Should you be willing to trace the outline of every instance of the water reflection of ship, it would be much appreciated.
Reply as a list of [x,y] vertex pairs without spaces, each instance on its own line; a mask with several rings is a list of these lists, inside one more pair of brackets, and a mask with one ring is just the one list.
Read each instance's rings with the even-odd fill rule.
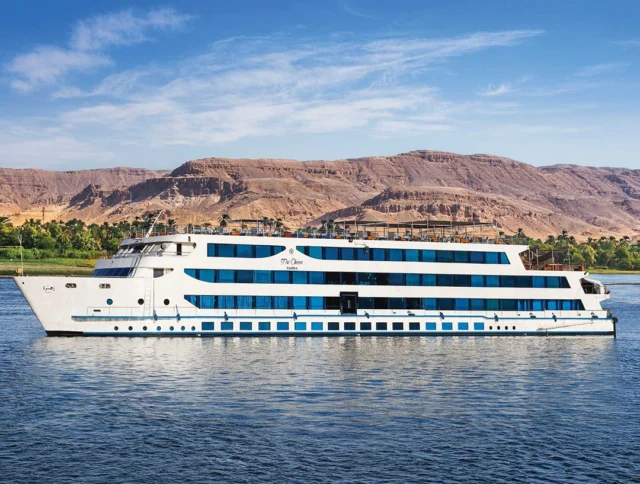
[[[455,337],[440,338],[380,337],[285,338],[233,337],[211,338],[95,338],[77,339],[43,338],[34,342],[38,358],[51,367],[75,369],[95,378],[106,376],[130,383],[167,383],[183,388],[222,382],[251,391],[267,384],[278,385],[324,386],[347,380],[356,385],[374,383],[390,390],[399,385],[409,388],[433,387],[445,382],[457,391],[464,391],[464,386],[477,382],[488,385],[523,382],[541,384],[553,374],[571,381],[572,374],[595,371],[602,372],[615,360],[616,341],[608,338],[524,338],[520,339]],[[442,392],[454,391],[439,387]]]

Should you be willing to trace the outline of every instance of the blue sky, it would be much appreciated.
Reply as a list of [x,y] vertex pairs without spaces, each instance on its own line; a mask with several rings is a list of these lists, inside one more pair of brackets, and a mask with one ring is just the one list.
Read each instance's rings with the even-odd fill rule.
[[0,5],[0,166],[69,169],[115,166],[174,167],[189,159],[205,157],[260,157],[310,159],[327,159],[394,154],[419,149],[498,154],[536,165],[563,163],[640,168],[640,1],[447,1],[379,0],[267,1],[263,0],[146,2],[102,1],[21,1]]

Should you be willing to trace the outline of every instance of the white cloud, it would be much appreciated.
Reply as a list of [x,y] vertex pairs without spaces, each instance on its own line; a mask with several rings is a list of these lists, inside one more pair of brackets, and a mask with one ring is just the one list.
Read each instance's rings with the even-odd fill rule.
[[613,62],[609,63],[605,63],[594,65],[587,66],[582,68],[575,73],[576,76],[583,77],[590,77],[602,75],[621,70],[627,66],[627,64],[622,62]]
[[494,96],[498,96],[510,93],[513,91],[513,87],[511,83],[504,83],[496,86],[490,85],[486,88],[478,90],[476,94],[483,96],[488,96],[492,97]]
[[[13,89],[25,93],[46,85],[55,84],[74,71],[83,72],[113,64],[113,60],[103,52],[110,47],[133,44],[149,40],[148,34],[154,30],[173,29],[182,25],[192,17],[180,14],[171,9],[159,9],[136,15],[130,9],[117,13],[98,16],[79,22],[72,30],[71,40],[68,48],[46,45],[37,46],[30,52],[17,56],[5,66],[5,70],[12,75],[11,84]],[[73,92],[67,89],[67,95]]]

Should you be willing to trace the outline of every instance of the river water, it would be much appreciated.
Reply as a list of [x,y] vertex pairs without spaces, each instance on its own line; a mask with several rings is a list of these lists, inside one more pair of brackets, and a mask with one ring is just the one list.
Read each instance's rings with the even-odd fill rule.
[[[640,286],[612,286],[612,300],[607,304],[620,319],[617,337],[460,337],[86,338],[47,338],[11,279],[0,280],[0,482],[70,482],[93,483],[144,482],[530,482],[640,482]],[[640,282],[638,276],[599,276],[608,282]]]

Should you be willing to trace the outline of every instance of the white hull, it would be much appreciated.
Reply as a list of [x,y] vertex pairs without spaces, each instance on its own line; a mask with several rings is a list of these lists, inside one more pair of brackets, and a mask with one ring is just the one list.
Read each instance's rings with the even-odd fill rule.
[[[261,259],[226,259],[207,257],[206,246],[210,240],[239,243],[282,244],[291,253],[302,242],[298,239],[268,239],[256,237],[191,236],[197,242],[192,253],[180,256],[121,258],[99,262],[95,269],[133,267],[132,277],[16,277],[15,281],[48,335],[173,336],[220,336],[231,335],[254,336],[320,335],[327,336],[348,334],[446,336],[473,335],[615,335],[615,321],[599,302],[609,297],[605,293],[585,294],[579,283],[584,273],[527,271],[518,256],[523,247],[499,246],[500,250],[509,253],[510,265],[449,264],[416,262],[333,261],[317,260],[296,253],[298,261],[293,264],[277,255]],[[190,267],[294,271],[301,267],[310,272],[331,270],[385,272],[402,271],[471,274],[561,275],[567,278],[567,287],[560,288],[380,286],[370,285],[320,285],[217,283],[205,282],[186,275],[185,269]],[[325,297],[335,297],[341,291],[359,291],[359,297],[379,298],[525,298],[529,300],[547,299],[580,301],[578,310],[509,311],[493,310],[357,309],[355,314],[343,314],[340,310],[288,309],[206,309],[197,307],[184,298],[189,294],[244,294],[254,298],[274,293],[292,298],[298,295]],[[449,250],[459,249],[463,244],[416,243],[400,242],[394,247],[445,247]],[[160,241],[187,240],[185,235],[155,238]],[[160,276],[154,274],[160,267],[168,271]],[[330,244],[338,241],[303,241]],[[496,251],[496,246],[482,246]]]

